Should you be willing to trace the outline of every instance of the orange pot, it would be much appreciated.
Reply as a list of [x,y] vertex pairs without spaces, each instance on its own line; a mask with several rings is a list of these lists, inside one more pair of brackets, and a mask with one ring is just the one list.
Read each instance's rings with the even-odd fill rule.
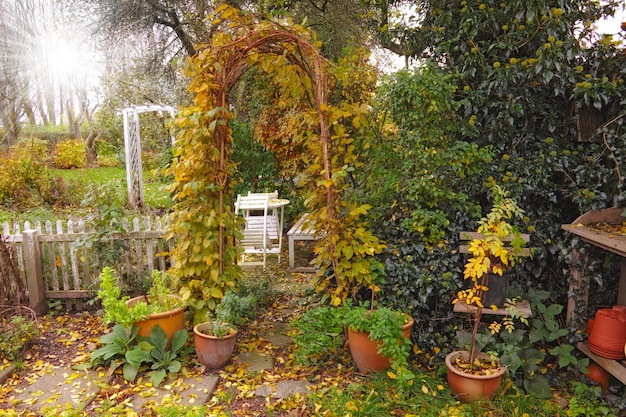
[[[139,322],[134,323],[140,328],[138,335],[140,336],[149,337],[154,327],[158,324],[165,332],[170,341],[175,332],[184,328],[184,315],[185,307],[180,307],[171,310],[153,314],[149,314],[147,319]],[[128,308],[130,308],[137,303],[145,300],[145,296],[138,296],[127,301]],[[171,298],[179,299],[179,297],[175,295],[167,295]]]
[[[501,385],[503,375],[507,370],[506,366],[501,366],[497,373],[489,375],[476,375],[464,373],[452,365],[458,357],[467,359],[469,356],[469,351],[454,351],[446,356],[445,361],[448,370],[447,375],[449,385],[462,402],[471,402],[486,399],[491,399]],[[487,359],[489,356],[481,352],[477,357]]]
[[588,369],[587,376],[593,381],[599,384],[604,392],[608,391],[609,385],[609,373],[603,368],[596,363],[593,362],[589,364]]
[[[381,371],[390,367],[390,360],[386,357],[378,352],[379,344],[370,338],[368,332],[362,332],[347,328],[347,334],[348,342],[353,359],[357,368],[361,371]],[[407,315],[408,321],[403,327],[403,337],[409,338],[412,327],[414,323],[413,318]]]
[[229,360],[234,350],[238,330],[234,330],[226,336],[221,338],[209,335],[204,333],[204,329],[211,324],[206,322],[198,324],[194,328],[194,345],[199,362],[211,369],[217,369],[223,367]]
[[588,346],[591,352],[606,358],[619,360],[625,357],[624,347],[626,343],[626,315],[615,309],[599,309],[596,314],[595,319],[591,333],[588,339]]

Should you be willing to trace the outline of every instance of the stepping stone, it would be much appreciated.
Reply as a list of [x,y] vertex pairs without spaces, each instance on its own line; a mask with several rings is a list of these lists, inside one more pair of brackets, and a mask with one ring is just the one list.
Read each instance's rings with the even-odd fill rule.
[[6,365],[0,364],[0,384],[2,383],[11,376],[16,367],[14,363],[9,361]]
[[[179,378],[168,383],[164,381],[160,387],[151,389],[135,395],[132,400],[132,409],[138,413],[149,403],[160,404],[165,402],[179,404],[186,406],[199,406],[204,404],[210,400],[219,382],[219,377],[204,375],[203,376],[184,378]],[[171,399],[177,401],[167,401]]]
[[280,399],[284,399],[292,397],[299,393],[299,394],[306,395],[311,392],[309,388],[311,384],[307,381],[289,380],[283,380],[285,381],[280,381],[275,385],[263,385],[257,388],[255,395],[259,397],[270,397]]
[[259,337],[268,341],[273,345],[279,347],[284,347],[292,343],[292,338],[286,335],[290,329],[289,325],[285,323],[275,323],[272,328],[267,330],[259,332]]
[[236,362],[237,366],[244,366],[248,372],[254,372],[264,370],[273,369],[273,360],[272,356],[263,353],[257,352],[243,352],[239,354]]
[[100,386],[110,383],[113,377],[104,375],[94,371],[78,371],[67,368],[52,368],[36,380],[22,392],[15,397],[16,407],[26,409],[59,408],[64,409],[68,405],[75,408],[85,407],[96,397],[100,390]]
[[290,345],[293,341],[291,337],[284,335],[269,335],[265,336],[261,336],[268,341],[273,345],[277,347],[284,347]]

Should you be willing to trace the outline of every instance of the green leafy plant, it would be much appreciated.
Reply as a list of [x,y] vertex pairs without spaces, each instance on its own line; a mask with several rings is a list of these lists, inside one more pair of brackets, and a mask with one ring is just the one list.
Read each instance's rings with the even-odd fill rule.
[[73,244],[78,247],[84,247],[94,255],[94,269],[101,269],[106,265],[116,265],[118,275],[122,276],[122,256],[129,249],[123,240],[110,238],[117,233],[124,233],[123,220],[125,216],[123,188],[118,180],[113,180],[103,183],[91,183],[87,186],[82,198],[81,206],[90,208],[86,218],[86,223],[93,233],[84,234]]
[[152,284],[147,294],[142,301],[136,303],[130,308],[126,302],[131,298],[128,296],[122,296],[122,291],[114,270],[109,267],[105,267],[102,271],[99,277],[100,285],[98,292],[98,297],[101,301],[104,309],[104,313],[103,320],[105,324],[113,323],[117,323],[125,326],[129,326],[136,322],[145,320],[149,314],[157,313],[174,309],[182,306],[183,304],[179,297],[172,296],[170,288],[166,285],[167,273],[156,270],[152,272]]
[[118,324],[113,327],[112,331],[100,337],[97,342],[102,346],[93,352],[90,357],[90,362],[88,366],[94,366],[100,363],[109,364],[109,373],[111,374],[122,365],[129,370],[124,369],[124,375],[132,373],[130,364],[126,362],[125,356],[127,352],[133,349],[136,344],[136,340],[139,330],[139,326],[132,326],[130,327]]
[[334,357],[338,354],[345,342],[344,326],[343,321],[344,309],[326,305],[322,305],[309,309],[303,314],[292,322],[291,326],[294,330],[292,337],[296,346],[294,352],[294,356],[297,361],[306,365],[313,364],[320,364]]
[[251,317],[256,305],[257,299],[252,293],[245,296],[241,296],[229,290],[224,296],[216,308],[214,314],[214,318],[208,321],[209,326],[204,326],[202,332],[208,335],[222,338],[235,330],[235,327],[244,323],[245,319]]
[[406,315],[386,307],[370,309],[363,305],[355,306],[348,300],[341,307],[321,306],[310,309],[297,319],[292,322],[292,326],[295,330],[292,336],[296,345],[294,356],[301,362],[307,364],[327,360],[333,355],[337,354],[345,344],[345,334],[344,330],[346,326],[358,331],[367,332],[370,338],[379,343],[379,353],[389,358],[394,378],[401,382],[409,382],[414,376],[407,365],[411,346],[410,340],[403,337],[403,327],[407,319]]
[[500,352],[501,362],[507,366],[511,376],[517,384],[525,389],[527,393],[542,398],[550,395],[550,383],[546,375],[542,374],[541,369],[549,354],[557,359],[559,369],[570,367],[583,371],[589,363],[589,358],[580,359],[576,356],[574,346],[563,339],[569,334],[568,329],[561,327],[560,316],[564,307],[556,303],[548,304],[550,293],[546,291],[530,289],[524,298],[529,300],[533,315],[528,321],[528,328],[517,328],[510,333],[504,332],[499,335],[499,339],[495,337],[488,339],[497,346],[491,348]]
[[15,315],[9,319],[7,318],[0,318],[0,359],[17,360],[21,360],[22,353],[29,345],[33,339],[39,336],[40,332],[37,326],[37,321],[32,317],[21,315]]
[[140,338],[138,344],[132,349],[125,353],[126,364],[124,368],[124,377],[130,381],[134,381],[143,364],[149,368],[150,380],[154,386],[159,386],[166,376],[178,373],[181,369],[182,365],[180,359],[184,353],[183,348],[188,337],[186,329],[178,330],[172,338],[170,347],[168,349],[168,339],[166,334],[161,327],[157,325],[153,329],[149,338]]
[[53,160],[56,167],[61,169],[80,168],[84,167],[87,163],[86,148],[85,141],[80,139],[73,139],[69,140],[65,140],[58,143],[55,147],[53,154]]
[[114,327],[112,331],[99,338],[99,343],[104,345],[92,353],[88,366],[94,366],[98,364],[109,364],[109,373],[113,373],[118,368],[122,366],[124,378],[129,381],[134,381],[143,367],[149,369],[150,379],[154,386],[159,386],[165,377],[169,374],[175,374],[179,372],[182,366],[180,359],[186,353],[183,349],[188,336],[185,328],[178,331],[173,335],[169,349],[167,335],[159,325],[154,327],[149,338],[138,337],[139,326],[133,326],[129,328],[118,324]]
[[617,414],[605,403],[601,399],[602,395],[600,387],[591,387],[579,382],[572,383],[574,396],[571,398],[567,407],[567,415],[575,416],[598,417],[617,417]]

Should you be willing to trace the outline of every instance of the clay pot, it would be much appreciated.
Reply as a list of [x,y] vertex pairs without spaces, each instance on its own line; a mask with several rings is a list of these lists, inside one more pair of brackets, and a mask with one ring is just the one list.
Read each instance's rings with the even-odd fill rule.
[[205,333],[205,329],[212,325],[208,321],[197,325],[193,328],[194,336],[194,346],[199,362],[210,369],[217,369],[223,367],[229,360],[234,350],[236,339],[238,332],[235,328],[227,335],[223,337],[212,336]]
[[591,318],[589,318],[587,324],[585,331],[586,331],[587,335],[589,335],[592,333],[593,327],[595,323],[595,318],[593,317]]
[[604,368],[593,362],[588,365],[588,371],[586,375],[593,381],[600,385],[604,393],[608,390],[609,386],[609,374]]
[[[355,364],[360,371],[381,371],[390,367],[390,360],[386,357],[378,352],[378,343],[369,338],[369,332],[364,332],[358,331],[348,328],[347,333],[348,344]],[[408,321],[403,327],[403,338],[410,338],[411,329],[414,323],[413,318],[407,315]]]
[[[489,375],[476,375],[464,373],[453,365],[458,357],[467,359],[469,356],[469,351],[454,351],[446,356],[445,361],[448,370],[447,375],[449,385],[461,401],[466,402],[471,402],[486,399],[491,399],[500,386],[502,381],[502,376],[508,369],[502,365],[496,373]],[[480,353],[477,358],[489,359],[488,354]]]
[[[175,332],[184,328],[184,315],[185,307],[180,307],[175,309],[170,310],[159,313],[149,314],[147,319],[140,322],[133,323],[140,328],[138,336],[149,337],[154,327],[158,324],[165,332],[170,341]],[[131,299],[126,302],[129,308],[138,302],[146,300],[144,296],[140,296]],[[176,295],[168,295],[168,297],[175,299],[181,299]]]
[[615,309],[599,309],[596,314],[593,329],[588,339],[588,346],[591,352],[606,358],[619,360],[625,358],[624,348],[626,343],[626,315]]

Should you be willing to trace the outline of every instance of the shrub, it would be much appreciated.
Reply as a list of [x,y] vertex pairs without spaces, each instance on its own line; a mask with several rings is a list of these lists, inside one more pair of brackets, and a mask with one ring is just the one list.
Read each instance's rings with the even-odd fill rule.
[[118,159],[116,155],[98,155],[97,158],[97,163],[99,167],[117,167],[119,164]]
[[33,339],[39,335],[39,331],[35,320],[30,317],[19,315],[15,315],[11,319],[5,318],[0,318],[0,359],[20,360],[23,352]]
[[53,158],[55,166],[60,169],[81,168],[87,164],[86,148],[85,141],[78,139],[73,139],[69,140],[65,140],[57,144],[53,153]]
[[3,174],[0,178],[0,205],[10,206],[14,209],[23,209],[45,205],[52,206],[64,205],[72,201],[70,193],[62,179],[52,175],[47,166],[47,149],[44,142],[34,140],[21,142],[0,154],[0,170]]

